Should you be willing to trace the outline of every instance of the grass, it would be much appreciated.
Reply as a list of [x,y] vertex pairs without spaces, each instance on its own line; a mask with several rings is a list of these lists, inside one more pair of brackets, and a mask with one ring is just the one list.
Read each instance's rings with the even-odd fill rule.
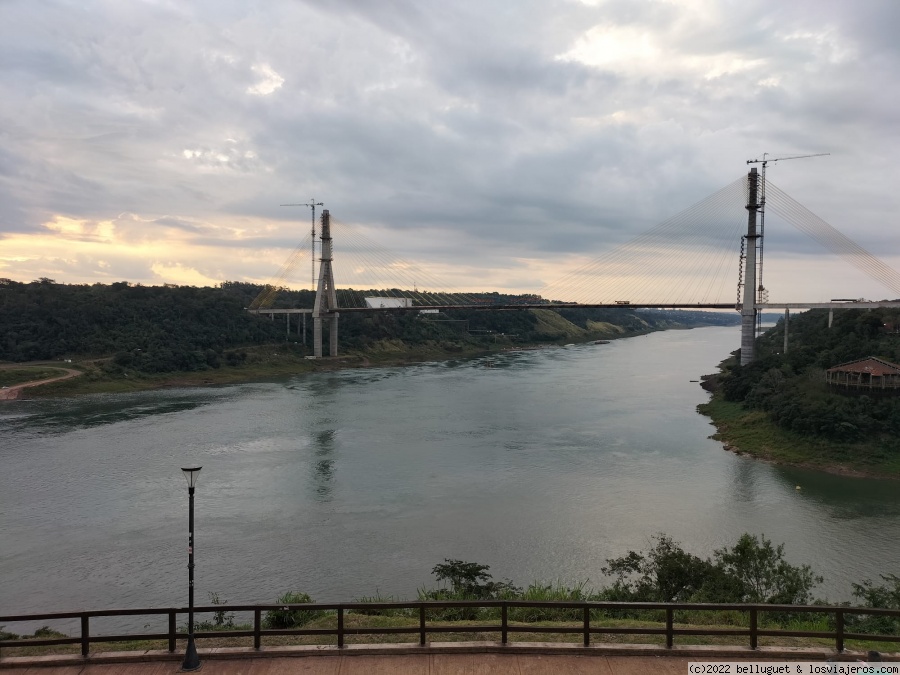
[[777,463],[796,465],[847,475],[866,475],[883,477],[900,478],[900,455],[885,450],[877,439],[869,443],[844,443],[814,439],[786,430],[771,422],[765,412],[745,409],[741,403],[727,401],[717,392],[709,402],[698,406],[698,412],[711,418],[718,431],[711,438],[721,441],[734,451]]
[[0,368],[0,386],[8,386],[60,376],[66,374],[64,370],[52,367],[40,366],[26,366],[24,367]]
[[[543,621],[527,622],[510,620],[509,626],[529,628],[552,627],[573,629],[572,633],[509,632],[508,642],[582,643],[581,621]],[[413,616],[382,616],[347,612],[343,623],[346,629],[371,629],[397,627],[418,628],[418,618]],[[167,650],[168,644],[166,640],[135,641],[92,643],[91,653],[116,651]],[[759,646],[801,648],[834,648],[834,640],[821,638],[760,637]],[[624,635],[603,633],[592,635],[592,644],[628,644],[661,645],[665,643],[665,635]],[[263,646],[314,645],[335,645],[337,637],[330,635],[317,636],[262,636]],[[346,644],[418,644],[418,633],[407,634],[367,635],[346,635]],[[675,635],[675,645],[699,645],[742,646],[748,644],[749,638],[734,636],[697,636]],[[429,633],[428,640],[437,642],[500,641],[500,633],[495,631]],[[80,645],[3,648],[3,656],[32,656],[52,654],[80,654]],[[635,619],[612,619],[592,616],[592,628],[665,628],[665,622]],[[675,629],[746,627],[746,615],[742,613],[727,613],[733,616],[719,615],[720,622],[713,624],[676,621]],[[253,637],[232,637],[204,638],[201,632],[196,635],[199,648],[228,647],[252,647]],[[877,650],[886,653],[900,652],[900,642],[846,641],[846,648],[859,651]],[[476,621],[430,621],[427,626],[468,628],[499,623],[499,618],[488,615]],[[782,628],[799,631],[829,631],[825,618],[790,622]],[[332,612],[328,612],[303,626],[304,629],[337,629],[337,616]],[[252,630],[250,625],[235,625],[232,630]],[[185,649],[184,641],[179,640],[175,651]]]

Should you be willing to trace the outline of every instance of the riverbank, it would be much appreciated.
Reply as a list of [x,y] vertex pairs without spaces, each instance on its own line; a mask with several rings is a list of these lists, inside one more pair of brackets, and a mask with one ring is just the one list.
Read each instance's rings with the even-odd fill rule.
[[84,371],[68,368],[64,368],[42,364],[36,364],[31,366],[7,365],[0,365],[0,401],[18,399],[26,388],[36,387],[80,376]]
[[[201,371],[181,371],[151,374],[133,370],[124,370],[117,374],[106,372],[100,364],[92,361],[78,362],[71,364],[84,374],[78,379],[46,383],[27,392],[29,397],[40,398],[70,397],[97,393],[126,393],[158,389],[237,384],[284,376],[288,376],[342,369],[376,366],[393,366],[451,357],[446,352],[422,349],[391,353],[348,354],[344,356],[309,359],[274,345],[247,349],[248,357],[246,362],[238,365],[226,365]],[[484,350],[464,350],[452,356],[475,357]]]
[[[312,359],[283,344],[245,348],[246,360],[238,365],[222,363],[220,367],[197,371],[181,371],[161,373],[149,373],[123,368],[114,373],[104,367],[105,359],[88,359],[67,364],[68,370],[44,362],[29,364],[8,364],[22,371],[28,369],[43,372],[50,368],[73,371],[83,375],[75,380],[28,382],[21,386],[33,387],[27,395],[34,398],[68,397],[102,393],[125,393],[170,388],[237,384],[285,376],[290,376],[349,368],[389,367],[433,361],[471,358],[511,351],[560,348],[565,345],[553,343],[518,343],[502,342],[477,345],[434,343],[411,345],[396,339],[379,341],[373,348],[363,351],[350,351],[345,355]],[[567,342],[603,345],[613,339],[639,336],[654,330],[628,332],[612,337],[608,332],[587,334],[577,339],[568,336]]]
[[775,464],[800,467],[848,477],[900,479],[900,457],[886,451],[876,440],[871,443],[842,443],[807,437],[784,429],[772,422],[764,411],[747,409],[739,402],[726,401],[715,385],[716,374],[703,377],[705,389],[713,391],[709,402],[697,406],[697,412],[710,418],[717,431],[710,438],[722,442],[725,450]]

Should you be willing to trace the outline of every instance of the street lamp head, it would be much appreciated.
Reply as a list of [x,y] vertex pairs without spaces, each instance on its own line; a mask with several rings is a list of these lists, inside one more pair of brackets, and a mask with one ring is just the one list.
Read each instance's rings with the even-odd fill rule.
[[192,488],[196,485],[199,475],[199,473],[202,467],[181,468],[184,474],[187,481],[189,487]]

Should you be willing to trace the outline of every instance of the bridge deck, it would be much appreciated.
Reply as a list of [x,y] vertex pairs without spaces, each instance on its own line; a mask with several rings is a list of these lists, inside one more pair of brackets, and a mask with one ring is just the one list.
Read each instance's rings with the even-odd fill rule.
[[[455,310],[468,309],[502,311],[536,309],[625,309],[629,310],[650,308],[663,309],[706,310],[719,309],[734,310],[738,307],[733,303],[698,303],[694,304],[629,302],[612,304],[606,303],[581,304],[577,303],[529,304],[416,305],[408,307],[340,307],[335,310],[340,313],[405,312],[425,310]],[[860,301],[851,302],[816,302],[756,303],[755,308],[761,311],[776,309],[811,309],[815,308],[860,309],[870,309],[882,307],[900,308],[900,301]],[[290,309],[280,308],[278,309],[247,309],[251,313],[267,315],[284,314],[309,314],[314,311],[309,308]]]

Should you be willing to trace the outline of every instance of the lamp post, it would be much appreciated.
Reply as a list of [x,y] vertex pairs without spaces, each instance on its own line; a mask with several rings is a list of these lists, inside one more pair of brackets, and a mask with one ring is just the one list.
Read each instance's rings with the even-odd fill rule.
[[201,467],[181,468],[188,483],[189,503],[189,545],[188,549],[189,559],[188,565],[189,577],[189,607],[188,630],[188,641],[185,655],[181,671],[195,671],[201,668],[201,664],[194,641],[194,623],[193,618],[194,596],[194,492]]

